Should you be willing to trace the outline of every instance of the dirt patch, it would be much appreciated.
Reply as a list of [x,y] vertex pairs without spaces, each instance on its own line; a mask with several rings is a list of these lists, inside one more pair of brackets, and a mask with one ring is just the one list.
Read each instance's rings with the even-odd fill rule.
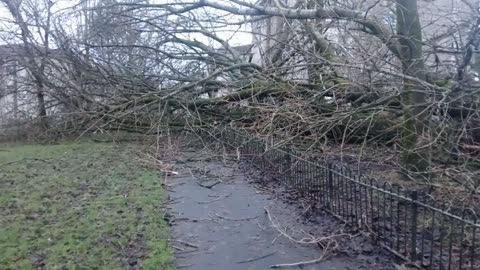
[[269,269],[273,266],[313,261],[323,258],[319,263],[294,266],[294,268],[313,269],[395,269],[394,258],[372,243],[368,234],[352,231],[328,215],[310,207],[280,186],[268,184],[272,181],[261,182],[265,177],[253,170],[249,170],[230,158],[221,157],[205,150],[178,152],[175,168],[179,175],[168,178],[166,183],[170,190],[169,205],[169,220],[172,227],[172,246],[175,250],[178,267],[188,269]]

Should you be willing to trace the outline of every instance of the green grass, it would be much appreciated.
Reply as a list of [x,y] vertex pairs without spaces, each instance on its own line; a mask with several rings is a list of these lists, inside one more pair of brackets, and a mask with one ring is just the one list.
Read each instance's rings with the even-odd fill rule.
[[6,146],[0,146],[0,269],[130,269],[134,266],[140,269],[173,269],[172,254],[168,247],[168,228],[163,219],[162,201],[166,198],[161,186],[161,177],[154,171],[150,171],[135,164],[132,152],[127,146],[82,143],[81,144]]

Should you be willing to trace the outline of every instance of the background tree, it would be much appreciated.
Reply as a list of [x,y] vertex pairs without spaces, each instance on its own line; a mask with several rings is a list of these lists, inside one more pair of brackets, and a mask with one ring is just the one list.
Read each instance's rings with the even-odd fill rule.
[[49,53],[49,49],[51,18],[51,9],[54,3],[50,1],[20,1],[4,0],[3,3],[10,13],[14,23],[20,29],[20,40],[22,41],[25,52],[25,58],[19,58],[24,62],[23,64],[28,70],[33,77],[36,89],[36,96],[38,105],[39,127],[44,130],[48,129],[47,112],[45,101],[44,85],[45,77],[45,71],[47,59]]

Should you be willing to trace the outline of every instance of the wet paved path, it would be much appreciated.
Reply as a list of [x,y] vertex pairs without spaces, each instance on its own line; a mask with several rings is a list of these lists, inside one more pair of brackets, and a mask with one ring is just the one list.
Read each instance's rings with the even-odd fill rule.
[[[269,269],[273,265],[313,260],[319,258],[324,252],[317,244],[298,244],[281,234],[279,228],[297,240],[312,237],[307,232],[318,232],[315,237],[337,234],[342,225],[326,215],[315,215],[316,221],[306,222],[299,207],[273,198],[270,192],[259,191],[243,172],[235,161],[224,161],[209,154],[205,151],[199,152],[182,152],[177,158],[175,166],[180,175],[166,178],[170,191],[168,209],[168,216],[172,226],[172,239],[171,244],[176,254],[177,265],[179,269],[208,270],[212,269],[230,270]],[[331,270],[362,269],[395,269],[389,257],[379,254],[370,243],[357,243],[347,236],[339,236],[337,242],[341,247],[337,247],[335,255],[319,263],[301,267],[295,266],[287,269],[314,269]],[[271,213],[270,219],[266,213],[265,208]],[[272,226],[272,218],[278,228]]]

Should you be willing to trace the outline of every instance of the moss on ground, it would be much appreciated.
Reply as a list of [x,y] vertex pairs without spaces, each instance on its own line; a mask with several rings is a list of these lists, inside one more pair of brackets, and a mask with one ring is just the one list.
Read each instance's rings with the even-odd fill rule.
[[0,269],[166,269],[174,269],[172,255],[168,247],[168,228],[163,219],[162,203],[165,194],[161,186],[161,178],[157,173],[135,165],[130,147],[105,144],[83,144],[0,146]]

